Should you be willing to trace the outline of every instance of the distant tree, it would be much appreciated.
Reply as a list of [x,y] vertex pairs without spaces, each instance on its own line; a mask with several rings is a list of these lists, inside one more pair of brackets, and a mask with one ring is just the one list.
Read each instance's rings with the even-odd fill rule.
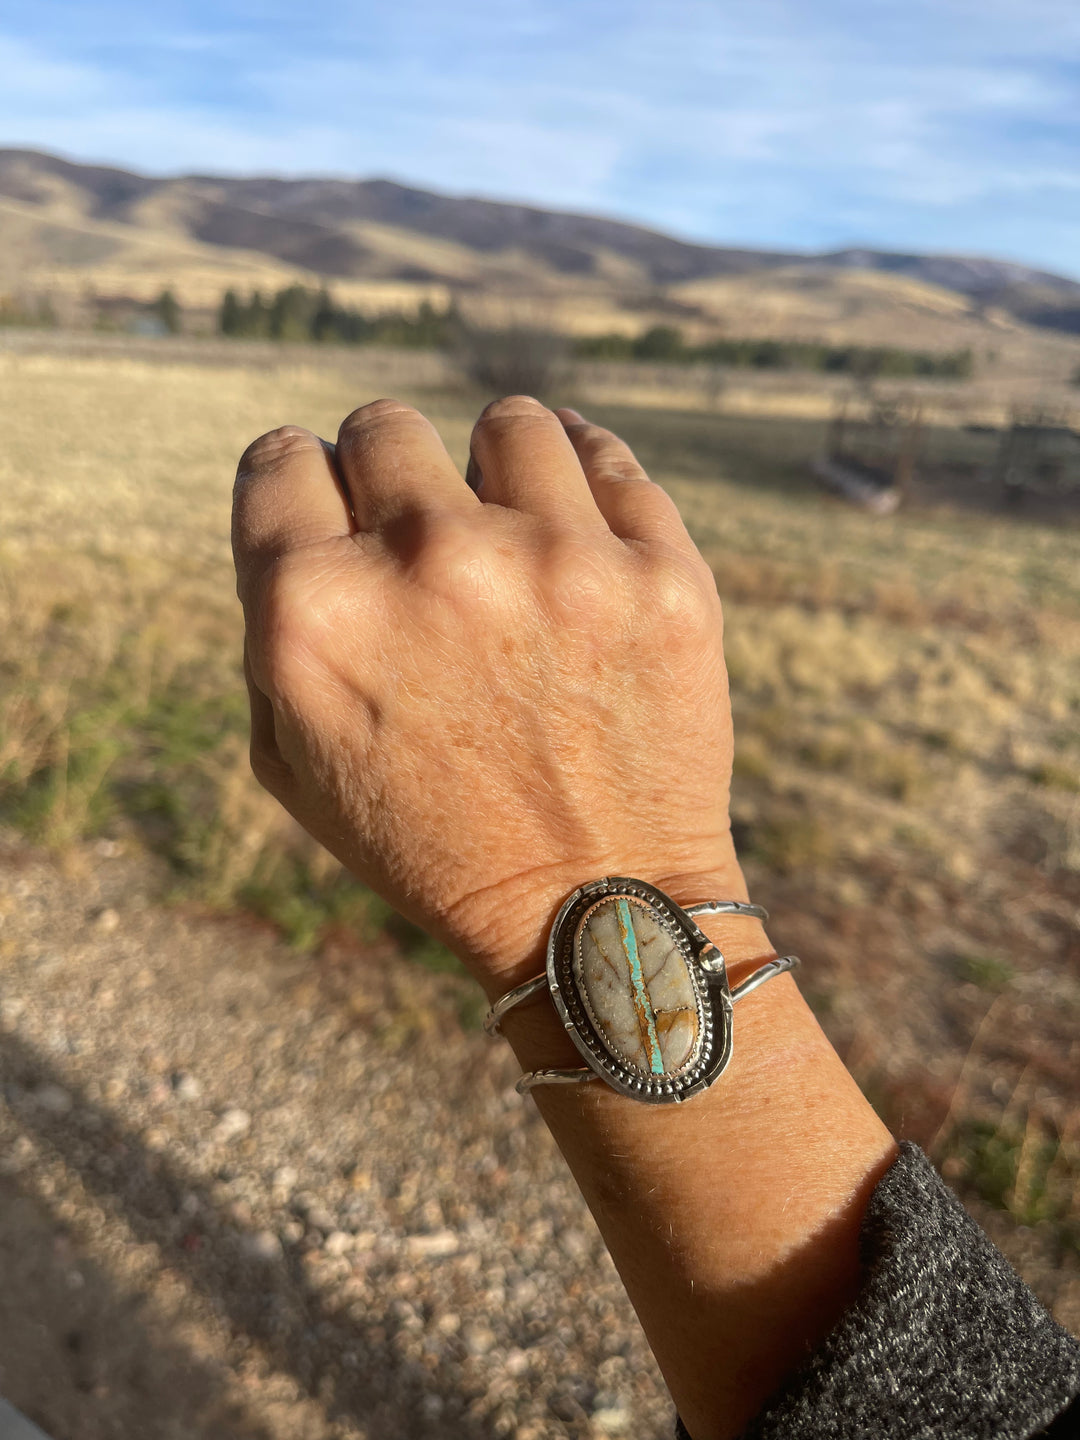
[[58,325],[58,319],[51,296],[44,294],[38,300],[36,315],[37,324],[46,328],[52,328]]
[[318,304],[318,294],[300,285],[292,285],[277,292],[269,308],[269,334],[274,340],[289,341],[309,341],[313,334],[313,320]]
[[238,336],[244,334],[244,327],[246,318],[244,308],[238,298],[235,291],[230,288],[223,295],[219,311],[218,322],[220,333],[227,336]]
[[181,308],[179,302],[170,288],[164,288],[149,309],[159,319],[165,331],[169,334],[178,334],[181,329]]
[[633,342],[631,338],[618,332],[610,332],[602,334],[581,337],[574,343],[574,354],[584,359],[591,359],[615,361],[625,361],[633,358]]
[[633,347],[635,358],[642,360],[663,362],[681,360],[686,352],[682,333],[677,327],[658,325],[645,331],[634,343]]
[[247,308],[245,328],[242,333],[253,338],[267,338],[270,333],[270,317],[269,310],[260,291],[256,289],[252,293]]
[[311,338],[318,342],[332,341],[339,338],[335,308],[329,290],[324,285],[319,291],[311,321]]
[[58,323],[51,299],[48,294],[42,294],[35,297],[0,293],[0,325],[52,328]]

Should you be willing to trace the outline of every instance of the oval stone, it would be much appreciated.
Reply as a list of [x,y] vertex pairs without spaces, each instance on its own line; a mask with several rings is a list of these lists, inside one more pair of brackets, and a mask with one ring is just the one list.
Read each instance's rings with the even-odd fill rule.
[[574,941],[573,975],[590,1017],[609,1054],[632,1072],[654,1079],[672,1078],[697,1060],[702,1042],[697,988],[675,934],[653,906],[632,896],[610,896],[593,905],[580,920]]

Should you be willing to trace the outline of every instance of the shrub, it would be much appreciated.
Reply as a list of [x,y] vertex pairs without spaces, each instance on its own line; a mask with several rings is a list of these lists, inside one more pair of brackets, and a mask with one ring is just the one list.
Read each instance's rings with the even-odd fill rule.
[[566,345],[562,338],[550,332],[524,326],[503,329],[460,328],[457,340],[457,347],[463,371],[472,383],[493,397],[526,393],[541,399],[548,398],[565,376]]

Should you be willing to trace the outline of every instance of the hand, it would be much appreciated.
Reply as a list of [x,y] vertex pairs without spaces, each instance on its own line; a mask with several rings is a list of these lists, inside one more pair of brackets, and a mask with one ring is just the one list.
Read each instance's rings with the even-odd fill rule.
[[344,419],[335,447],[290,426],[255,440],[240,462],[235,494],[234,549],[247,629],[246,663],[252,710],[252,765],[259,780],[352,872],[459,954],[492,996],[536,971],[549,922],[570,889],[606,873],[629,874],[653,881],[684,902],[743,893],[729,833],[728,801],[732,745],[720,606],[713,578],[666,493],[647,478],[624,443],[569,410],[553,413],[529,398],[513,397],[488,406],[473,430],[469,486],[453,465],[433,427],[415,410],[389,399],[366,405]]
[[[302,429],[281,429],[253,443],[240,463],[233,539],[246,621],[254,769],[263,783],[353,872],[459,953],[492,997],[540,970],[545,933],[562,899],[582,882],[613,872],[652,880],[681,902],[745,895],[730,838],[727,807],[732,743],[718,599],[712,578],[665,493],[646,478],[623,443],[574,414],[518,397],[489,406],[473,431],[471,476],[482,476],[477,495],[456,472],[434,430],[416,411],[390,400],[363,407],[344,421],[335,448]],[[698,1440],[728,1440],[831,1325],[857,1286],[859,1221],[867,1194],[896,1151],[786,975],[740,1003],[735,1056],[722,1084],[672,1113],[638,1105],[599,1085],[556,1087],[535,1096],[597,1219],[682,1415]],[[522,1006],[506,1031],[524,1065],[574,1063],[575,1053],[551,1006]],[[754,921],[704,922],[730,959],[758,955],[769,947]]]

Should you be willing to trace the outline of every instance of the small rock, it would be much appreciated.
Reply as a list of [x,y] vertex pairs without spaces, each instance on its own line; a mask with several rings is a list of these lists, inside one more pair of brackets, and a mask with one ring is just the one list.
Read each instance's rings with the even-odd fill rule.
[[285,1243],[295,1244],[303,1238],[304,1234],[304,1227],[297,1221],[290,1220],[285,1222],[281,1227],[281,1238]]
[[172,1088],[177,1098],[183,1101],[193,1101],[199,1099],[203,1092],[202,1084],[195,1076],[187,1072],[174,1072],[171,1078]]
[[249,1112],[240,1108],[230,1108],[223,1113],[213,1131],[213,1138],[220,1143],[226,1143],[244,1134],[251,1128],[251,1116]]
[[327,1234],[322,1247],[326,1254],[333,1257],[340,1257],[353,1247],[353,1237],[345,1231],[335,1230]]
[[461,1321],[460,1316],[452,1312],[446,1312],[435,1321],[435,1329],[442,1335],[454,1335],[461,1329]]
[[559,1237],[559,1244],[564,1253],[571,1258],[577,1260],[583,1260],[588,1256],[590,1248],[587,1238],[581,1230],[571,1227],[563,1231]]
[[160,1127],[152,1127],[143,1132],[142,1141],[148,1151],[159,1153],[167,1149],[169,1141],[168,1131]]
[[415,1258],[440,1258],[455,1254],[459,1247],[459,1235],[448,1228],[428,1234],[408,1236],[405,1242],[408,1253]]
[[6,1175],[11,1176],[19,1174],[30,1162],[34,1156],[34,1145],[28,1136],[19,1136],[14,1142],[7,1154],[0,1156],[0,1175]]
[[17,997],[7,997],[0,1004],[0,1021],[6,1026],[15,1024],[24,1012],[25,1008],[25,1001]]
[[593,1411],[591,1418],[593,1425],[605,1434],[615,1435],[622,1434],[630,1428],[632,1418],[628,1410],[620,1408],[604,1408]]
[[505,1372],[513,1377],[522,1376],[529,1368],[531,1363],[527,1352],[518,1347],[513,1347],[507,1352],[504,1364]]
[[466,1346],[471,1354],[481,1356],[490,1352],[496,1344],[496,1335],[490,1328],[480,1325],[472,1325],[466,1331],[464,1337]]
[[110,859],[115,858],[122,853],[122,848],[118,841],[103,838],[98,840],[94,846],[94,853],[101,858]]
[[94,928],[102,934],[113,934],[120,926],[120,917],[117,911],[111,907],[105,907],[98,911],[93,917]]
[[549,1400],[549,1407],[558,1419],[568,1423],[583,1419],[583,1408],[572,1395],[563,1393],[552,1396]]
[[299,1177],[295,1168],[287,1164],[279,1167],[274,1173],[272,1180],[273,1187],[288,1194],[292,1192],[296,1185]]
[[271,1262],[282,1259],[282,1247],[278,1236],[270,1230],[262,1230],[245,1236],[243,1243],[243,1249],[251,1258],[266,1262]]
[[68,1092],[56,1084],[47,1083],[38,1087],[31,1095],[35,1104],[49,1113],[56,1115],[67,1115],[73,1107],[73,1101]]
[[325,1236],[339,1228],[335,1219],[326,1208],[318,1205],[314,1205],[306,1209],[305,1216],[309,1228],[322,1232]]

